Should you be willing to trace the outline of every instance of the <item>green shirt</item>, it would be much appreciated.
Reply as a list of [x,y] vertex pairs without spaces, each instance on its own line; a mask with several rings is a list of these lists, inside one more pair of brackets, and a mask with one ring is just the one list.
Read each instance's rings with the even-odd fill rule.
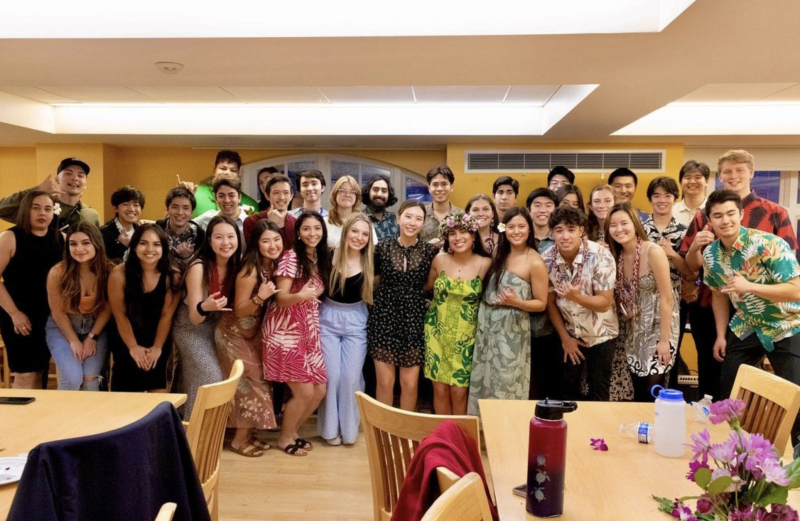
[[[195,218],[204,213],[210,210],[214,210],[219,211],[211,185],[207,184],[198,185],[195,193],[196,207],[191,218]],[[242,192],[240,202],[240,206],[249,206],[251,209],[258,210],[258,204],[253,198]]]
[[[429,242],[440,237],[439,229],[440,223],[433,210],[433,202],[425,204],[426,216],[420,235],[420,239],[424,242]],[[454,214],[462,214],[464,213],[462,209],[450,203],[450,209],[449,213]]]
[[[770,285],[789,282],[800,275],[800,268],[794,252],[786,242],[778,236],[758,230],[741,227],[738,238],[727,252],[718,238],[703,251],[705,284],[714,289],[725,288],[728,277],[733,273],[738,273],[752,283]],[[742,339],[755,332],[768,353],[773,351],[775,342],[800,332],[800,302],[773,302],[750,293],[730,293],[729,298],[737,310],[729,325],[738,338]]]
[[[58,222],[58,229],[64,231],[70,226],[82,221],[86,221],[100,228],[100,216],[96,210],[83,203],[79,203],[78,207],[58,201],[58,206],[60,210],[57,216]],[[10,195],[0,200],[0,219],[13,223],[17,223],[17,214],[24,196],[36,188],[31,188]]]

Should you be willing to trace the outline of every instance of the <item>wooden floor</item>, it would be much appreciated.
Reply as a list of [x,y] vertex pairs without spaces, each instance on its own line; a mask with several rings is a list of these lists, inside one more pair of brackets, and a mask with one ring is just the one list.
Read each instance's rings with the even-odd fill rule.
[[355,445],[332,447],[327,445],[317,436],[316,419],[312,417],[299,434],[314,443],[314,450],[305,457],[292,457],[277,449],[277,433],[264,433],[263,439],[274,446],[260,458],[245,458],[225,449],[222,455],[220,486],[220,521],[325,521],[373,521],[372,497],[365,439],[362,433]]

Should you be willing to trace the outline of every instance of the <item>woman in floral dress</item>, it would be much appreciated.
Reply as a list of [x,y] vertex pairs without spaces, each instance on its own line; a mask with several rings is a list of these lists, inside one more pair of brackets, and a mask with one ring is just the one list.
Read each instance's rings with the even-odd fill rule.
[[533,224],[528,210],[516,207],[509,210],[504,216],[496,255],[487,274],[484,295],[478,311],[478,324],[469,393],[468,414],[479,415],[478,400],[490,398],[501,399],[528,399],[530,384],[530,355],[531,345],[529,313],[543,311],[546,305],[548,288],[547,270],[543,260],[534,247]]
[[425,376],[433,382],[435,413],[448,415],[465,415],[467,410],[467,400],[476,330],[478,306],[482,292],[482,281],[491,263],[483,248],[478,232],[481,222],[468,214],[457,214],[445,216],[440,227],[440,235],[443,241],[443,251],[434,258],[425,290],[433,290],[433,299],[425,318]]
[[277,425],[274,413],[271,384],[265,380],[263,370],[261,328],[264,303],[273,296],[276,288],[271,278],[274,268],[274,264],[283,252],[283,238],[277,225],[267,220],[261,220],[251,235],[241,269],[236,278],[235,302],[234,311],[224,312],[215,332],[217,355],[223,375],[230,374],[234,362],[239,358],[244,364],[244,372],[229,411],[228,426],[235,429],[235,434],[230,446],[232,451],[247,457],[260,457],[270,446],[256,438],[254,430],[274,429]]
[[329,279],[331,267],[331,255],[327,243],[327,231],[322,217],[315,211],[304,211],[299,215],[295,224],[295,235],[297,239],[293,250],[286,251],[279,262],[275,275],[277,279],[277,292],[275,300],[269,306],[263,325],[263,356],[266,379],[275,382],[286,382],[293,396],[285,403],[281,434],[278,440],[278,446],[288,454],[303,457],[313,448],[312,443],[298,436],[298,429],[317,407],[325,394],[327,378],[320,342],[319,317],[319,298],[325,291],[325,282]]

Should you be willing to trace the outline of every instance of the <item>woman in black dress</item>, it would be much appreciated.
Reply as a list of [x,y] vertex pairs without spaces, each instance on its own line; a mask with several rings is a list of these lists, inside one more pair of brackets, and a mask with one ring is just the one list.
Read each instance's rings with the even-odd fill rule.
[[171,350],[171,343],[168,339],[173,315],[179,299],[171,290],[171,274],[167,238],[163,229],[154,224],[145,224],[136,229],[131,239],[127,261],[113,269],[109,279],[109,298],[116,325],[109,330],[109,345],[114,358],[110,387],[113,391],[134,392],[166,392],[166,368]]
[[45,192],[34,190],[25,195],[19,209],[17,225],[0,234],[0,327],[8,355],[10,369],[15,375],[13,387],[30,389],[40,387],[49,365],[50,356],[45,337],[45,327],[50,311],[47,298],[46,283],[48,271],[62,258],[64,246],[62,235],[55,229],[55,204],[51,196]]
[[401,205],[397,219],[400,230],[398,239],[381,242],[375,250],[375,282],[376,288],[373,307],[368,320],[368,349],[375,362],[377,380],[376,399],[388,405],[393,405],[393,391],[395,379],[395,366],[400,366],[401,399],[400,404],[402,409],[412,411],[416,409],[419,369],[424,360],[424,317],[427,309],[423,288],[434,257],[439,250],[429,243],[419,240],[419,235],[425,219],[425,207],[420,203],[408,200]]

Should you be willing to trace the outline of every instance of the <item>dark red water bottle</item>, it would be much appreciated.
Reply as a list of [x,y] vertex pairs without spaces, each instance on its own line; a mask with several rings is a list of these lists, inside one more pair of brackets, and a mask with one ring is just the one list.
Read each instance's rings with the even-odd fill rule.
[[528,513],[538,517],[559,517],[563,512],[566,455],[567,425],[563,418],[563,414],[577,410],[576,402],[565,402],[546,399],[537,403],[534,416],[530,422],[528,454],[528,467],[526,509]]

